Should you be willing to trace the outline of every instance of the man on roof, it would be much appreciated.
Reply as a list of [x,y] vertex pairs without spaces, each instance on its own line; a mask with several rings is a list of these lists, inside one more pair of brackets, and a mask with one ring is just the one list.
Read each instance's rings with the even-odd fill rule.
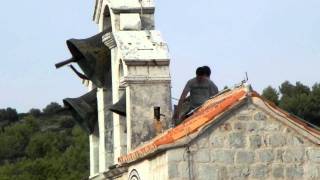
[[[196,77],[189,80],[185,86],[179,101],[173,118],[181,122],[184,119],[188,116],[190,112],[200,106],[211,97],[217,94],[218,93],[218,89],[216,85],[210,80],[211,70],[208,66],[201,66],[203,67],[198,67],[196,71]],[[190,97],[187,98],[187,96],[190,92]],[[190,102],[185,102],[188,101]]]

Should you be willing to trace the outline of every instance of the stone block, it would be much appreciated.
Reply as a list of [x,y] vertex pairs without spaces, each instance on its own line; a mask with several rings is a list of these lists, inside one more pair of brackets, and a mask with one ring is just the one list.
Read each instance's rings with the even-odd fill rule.
[[209,140],[212,147],[216,148],[217,147],[224,147],[225,140],[225,136],[220,135],[216,135],[213,133]]
[[230,123],[225,123],[219,126],[219,131],[222,132],[230,132],[232,129],[232,127]]
[[263,127],[260,127],[267,131],[272,131],[270,132],[279,131],[281,129],[281,125],[278,123],[272,123],[268,121],[269,122],[265,122]]
[[[178,165],[178,169],[179,177],[182,178],[188,178],[189,174],[189,170],[188,162],[180,162]],[[193,170],[191,169],[190,169],[191,172]]]
[[292,162],[302,162],[304,160],[304,156],[305,152],[303,148],[289,148],[285,150],[283,156],[283,161],[287,163]]
[[177,163],[174,163],[172,162],[168,164],[168,177],[170,178],[174,178],[179,176],[178,167],[177,168]]
[[120,16],[120,30],[141,30],[141,22],[140,15],[137,13],[121,13]]
[[198,148],[208,148],[209,146],[209,138],[207,136],[203,136],[201,137],[197,140],[197,144]]
[[243,133],[239,133],[238,132],[234,133],[231,133],[229,136],[229,140],[228,138],[229,144],[230,146],[236,148],[241,148],[246,146],[246,143],[245,138]]
[[286,177],[289,178],[302,177],[304,173],[303,167],[300,165],[290,165],[286,167]]
[[237,122],[235,123],[234,124],[234,129],[237,130],[241,131],[245,131],[246,129],[247,124],[243,122]]
[[241,151],[236,152],[236,163],[239,164],[250,164],[254,162],[254,152],[250,151],[241,150]]
[[211,155],[211,161],[214,162],[222,163],[230,165],[234,163],[234,153],[235,155],[234,151],[230,150],[212,150]]
[[261,136],[259,135],[251,135],[249,138],[250,144],[250,148],[254,149],[259,148],[261,147],[262,143]]
[[274,157],[273,150],[271,149],[265,149],[261,150],[257,152],[259,157],[260,162],[267,163],[271,163],[269,162],[273,161]]
[[272,177],[277,178],[283,178],[284,176],[284,165],[280,164],[276,164],[272,166]]
[[239,114],[237,117],[238,120],[243,121],[247,121],[252,120],[252,118],[250,114]]
[[320,179],[320,164],[310,163],[308,163],[307,165],[306,163],[305,170],[306,168],[305,172],[306,172],[305,174],[308,179]]
[[312,148],[307,150],[308,157],[311,162],[320,163],[320,148]]
[[257,121],[263,121],[267,120],[267,115],[266,117],[265,113],[261,112],[258,112],[254,114],[253,119]]
[[300,146],[304,145],[304,139],[297,136],[289,136],[287,140],[287,144],[293,146]]
[[204,163],[210,162],[210,150],[208,149],[201,149],[195,152],[191,152],[195,154],[193,154],[193,159],[195,162]]
[[168,162],[175,161],[182,161],[187,157],[183,157],[186,156],[185,149],[183,148],[179,148],[181,149],[177,149],[169,150],[167,153]]
[[245,178],[249,176],[250,172],[249,171],[249,167],[247,166],[230,166],[232,167],[228,167],[228,177],[231,179],[241,178]]
[[219,180],[226,179],[226,168],[215,165],[205,164],[200,163],[197,170],[198,171],[197,173],[198,177],[194,179],[201,180]]
[[259,127],[257,123],[255,122],[250,122],[252,123],[248,123],[247,127],[247,131],[250,132],[254,132],[258,131]]
[[275,150],[275,160],[279,162],[283,162],[283,158],[284,150],[282,149],[279,149]]
[[272,133],[269,137],[269,141],[268,142],[270,146],[275,147],[281,147],[285,145],[286,143],[286,138],[283,134],[277,133],[273,134]]
[[251,170],[250,174],[252,177],[259,178],[267,177],[269,172],[269,169],[267,165],[262,164],[259,164],[252,166],[250,172]]

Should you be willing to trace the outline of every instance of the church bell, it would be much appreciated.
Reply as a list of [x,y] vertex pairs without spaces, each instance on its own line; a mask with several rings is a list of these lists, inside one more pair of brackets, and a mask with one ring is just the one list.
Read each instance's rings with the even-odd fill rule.
[[85,130],[90,134],[92,134],[94,130],[94,128],[98,120],[97,117],[97,101],[96,96],[97,92],[96,88],[88,93],[80,97],[76,98],[67,98],[63,100],[64,105],[71,113],[77,123]]
[[86,39],[70,39],[66,41],[69,50],[72,55],[72,58],[62,62],[55,64],[56,68],[59,68],[66,65],[70,63],[76,62],[80,67],[84,73],[86,77],[94,83],[98,87],[104,87],[106,83],[107,72],[111,71],[111,63],[110,50],[103,44],[102,40],[102,36],[107,32],[112,31],[110,30],[105,31]]
[[109,109],[111,111],[122,116],[126,116],[126,95],[124,94],[117,103],[113,104]]

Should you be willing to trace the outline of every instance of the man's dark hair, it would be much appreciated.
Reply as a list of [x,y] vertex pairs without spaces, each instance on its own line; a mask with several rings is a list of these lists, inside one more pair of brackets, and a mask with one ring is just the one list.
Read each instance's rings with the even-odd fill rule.
[[202,76],[206,75],[205,72],[204,68],[202,67],[198,67],[196,70],[196,75],[198,76]]
[[204,66],[202,67],[205,73],[205,75],[209,77],[211,75],[211,71],[210,67],[206,66]]

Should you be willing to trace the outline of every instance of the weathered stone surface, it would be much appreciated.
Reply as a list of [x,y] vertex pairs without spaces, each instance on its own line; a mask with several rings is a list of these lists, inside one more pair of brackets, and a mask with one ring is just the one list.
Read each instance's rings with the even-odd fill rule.
[[209,146],[209,138],[206,136],[202,136],[202,137],[198,139],[197,144],[198,148],[208,148]]
[[215,135],[214,132],[212,136],[211,136],[209,141],[210,141],[212,147],[223,147],[224,145],[225,140],[225,136],[219,135]]
[[179,175],[177,165],[177,164],[172,162],[169,164],[168,171],[168,177],[171,178],[179,177]]
[[168,158],[168,162],[175,161],[182,161],[184,160],[185,150],[186,149],[181,148],[180,149],[176,149],[168,151],[167,158]]
[[180,178],[188,178],[189,174],[189,170],[192,171],[192,169],[188,169],[192,167],[189,167],[187,162],[185,160],[184,162],[180,162],[178,165],[178,173]]
[[237,130],[241,131],[245,131],[246,129],[247,124],[243,122],[237,122],[235,123],[234,124],[234,129]]
[[226,168],[217,166],[218,165],[201,164],[200,164],[198,168],[198,171],[199,173],[196,179],[203,180],[217,180],[226,179]]
[[209,162],[210,162],[210,150],[208,149],[201,149],[197,151],[196,151],[193,156],[193,160],[196,162],[204,163]]
[[234,163],[234,154],[235,154],[233,150],[228,150],[222,149],[224,150],[212,150],[211,157],[211,161],[213,162],[224,163],[230,165]]
[[249,138],[250,144],[250,148],[257,149],[255,148],[260,148],[262,144],[261,136],[259,135],[251,135]]
[[277,134],[271,134],[269,137],[269,142],[270,146],[275,147],[284,146],[286,143],[286,139],[284,135],[279,133],[275,133]]
[[274,158],[273,151],[272,149],[265,149],[258,151],[258,154],[260,162],[268,163],[272,161],[273,161]]
[[275,164],[274,166],[273,164],[272,171],[272,176],[275,178],[283,178],[284,176],[284,165],[282,164]]
[[285,150],[283,156],[283,161],[287,163],[290,162],[301,162],[303,161],[305,152],[303,148],[298,148],[292,149],[294,148],[289,148]]
[[233,179],[238,178],[244,177],[248,177],[250,173],[249,168],[248,166],[232,166],[228,168],[228,172],[229,178]]
[[306,177],[309,179],[320,179],[320,164],[309,163],[305,165],[306,169],[305,167]]
[[257,164],[259,165],[255,165],[251,167],[251,170],[250,175],[253,177],[258,178],[262,178],[267,176],[269,171],[269,169],[267,165],[261,164]]
[[243,133],[239,133],[235,132],[237,133],[231,133],[229,136],[229,145],[232,147],[238,148],[245,147],[246,143],[244,136],[244,134]]
[[239,114],[237,117],[238,120],[244,121],[248,121],[252,119],[252,117],[248,114]]
[[297,136],[290,136],[289,138],[288,136],[287,143],[288,145],[297,146],[304,145],[304,140],[301,138]]
[[276,161],[283,162],[283,158],[284,150],[282,149],[278,149],[274,152],[276,152],[275,159]]
[[237,152],[236,153],[236,163],[239,164],[250,164],[254,162],[254,152],[250,151],[246,151],[242,150]]
[[254,114],[254,120],[259,121],[265,121],[267,118],[268,117],[264,114],[266,113],[258,112]]
[[225,123],[220,126],[219,127],[220,132],[230,132],[232,129],[232,127],[230,123]]
[[248,123],[247,127],[247,131],[250,132],[254,132],[258,131],[259,126],[258,125],[256,122],[252,122]]
[[310,150],[309,148],[307,152],[309,160],[312,162],[320,163],[320,148],[311,148]]
[[286,167],[286,177],[290,178],[297,177],[302,177],[304,172],[303,168],[301,167],[303,166],[297,165],[290,165]]

